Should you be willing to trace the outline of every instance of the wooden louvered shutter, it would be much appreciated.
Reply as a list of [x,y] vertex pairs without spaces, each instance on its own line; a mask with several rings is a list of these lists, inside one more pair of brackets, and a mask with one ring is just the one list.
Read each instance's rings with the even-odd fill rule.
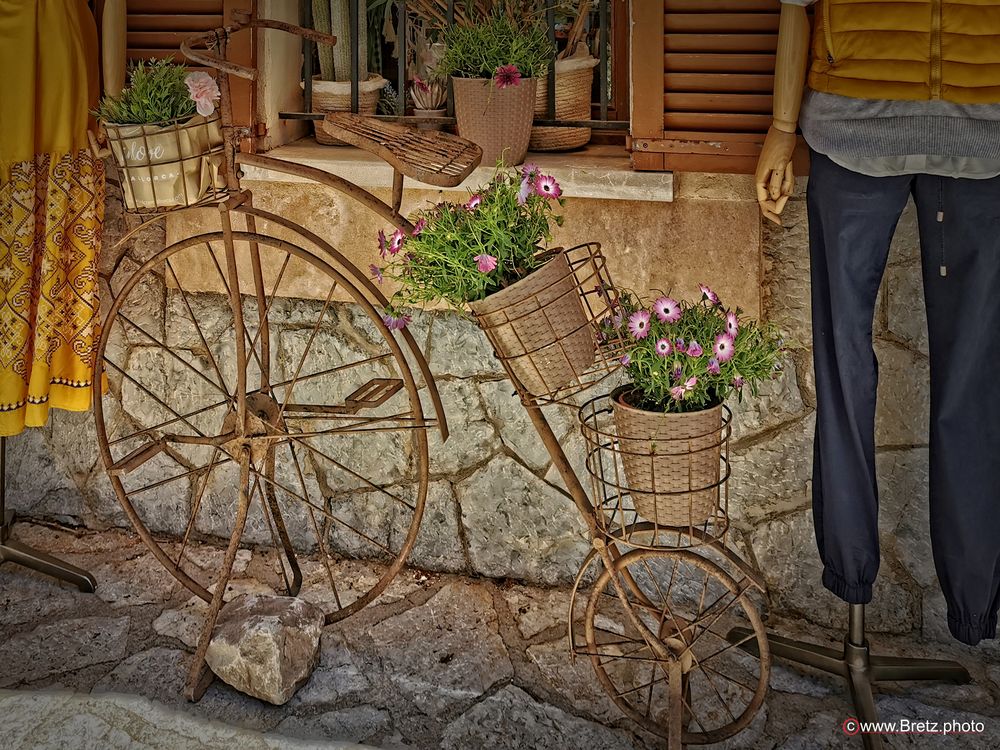
[[771,121],[774,62],[780,13],[779,0],[633,0],[632,75],[633,79],[631,139],[634,169],[753,173],[762,140]]

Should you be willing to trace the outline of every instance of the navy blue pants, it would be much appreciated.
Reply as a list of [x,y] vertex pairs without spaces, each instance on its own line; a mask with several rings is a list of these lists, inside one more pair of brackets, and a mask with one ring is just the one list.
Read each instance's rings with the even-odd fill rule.
[[842,168],[826,157],[813,152],[808,194],[817,415],[814,455],[814,519],[825,587],[849,603],[868,603],[879,566],[878,512],[874,436],[878,367],[872,346],[872,326],[876,299],[897,222],[912,194],[918,213],[929,336],[931,413],[929,483],[930,531],[937,574],[947,602],[949,630],[959,640],[970,645],[996,636],[1000,563],[1000,179],[972,180],[920,175],[874,178]]

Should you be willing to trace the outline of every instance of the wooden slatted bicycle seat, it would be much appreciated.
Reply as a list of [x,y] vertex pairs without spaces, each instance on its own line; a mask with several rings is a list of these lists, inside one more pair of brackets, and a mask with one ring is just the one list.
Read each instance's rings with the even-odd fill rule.
[[326,113],[323,128],[327,134],[380,157],[404,175],[421,182],[440,187],[455,187],[462,183],[482,161],[482,148],[470,141],[445,132],[419,130],[415,128],[366,116],[343,112]]

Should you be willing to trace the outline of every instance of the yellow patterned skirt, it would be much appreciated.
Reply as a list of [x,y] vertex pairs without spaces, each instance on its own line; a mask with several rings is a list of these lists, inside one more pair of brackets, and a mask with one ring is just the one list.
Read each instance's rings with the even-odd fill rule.
[[82,0],[0,0],[0,69],[4,70],[0,94],[0,261],[0,435],[16,435],[26,426],[43,426],[52,407],[80,411],[90,408],[92,399],[92,371],[99,320],[97,256],[100,245],[104,207],[104,166],[86,148],[87,113],[97,99],[97,44],[93,18]]

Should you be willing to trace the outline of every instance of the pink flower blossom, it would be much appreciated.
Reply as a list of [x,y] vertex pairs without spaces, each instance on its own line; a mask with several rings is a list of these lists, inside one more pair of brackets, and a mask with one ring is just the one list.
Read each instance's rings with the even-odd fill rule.
[[401,330],[407,327],[408,324],[412,322],[412,317],[406,314],[395,316],[391,313],[386,313],[383,317],[383,324],[390,330]]
[[215,113],[215,101],[222,97],[217,83],[213,77],[204,71],[196,71],[187,75],[185,79],[191,98],[195,103],[198,114],[207,117]]
[[371,276],[374,279],[380,284],[382,284],[384,279],[383,269],[378,266],[372,263],[369,268]]
[[651,314],[647,311],[641,310],[635,312],[630,316],[628,327],[635,339],[643,339],[647,337],[649,332]]
[[726,332],[735,339],[739,331],[739,319],[735,312],[728,312],[726,315]]
[[384,231],[380,229],[378,232],[378,241],[380,257],[386,258],[387,254],[387,241],[386,236]]
[[721,363],[729,361],[734,356],[734,338],[727,333],[717,335],[713,349],[713,353],[716,359]]
[[676,322],[680,319],[682,312],[680,305],[676,300],[668,297],[661,297],[653,302],[653,309],[661,322],[671,324]]
[[489,273],[495,270],[499,261],[496,257],[486,254],[481,254],[474,257],[474,259],[477,263],[477,268],[480,273]]
[[529,197],[533,191],[533,187],[529,177],[523,177],[517,197],[517,203],[522,206],[526,204]]
[[680,354],[685,354],[687,351],[686,341],[682,338],[678,338],[675,343],[674,346],[675,351]]
[[695,358],[703,356],[704,351],[701,345],[696,341],[692,341],[688,347],[687,352],[688,356]]
[[496,88],[501,89],[519,85],[522,75],[517,66],[512,64],[497,67],[494,77]]
[[425,229],[427,225],[427,220],[424,218],[420,218],[414,226],[410,236],[418,236]]
[[430,93],[430,87],[420,77],[415,75],[413,78],[413,84],[416,88],[422,92],[426,93]]
[[406,237],[405,232],[401,229],[396,229],[392,235],[389,242],[389,252],[392,256],[398,254],[402,248]]
[[675,386],[670,389],[671,396],[678,401],[683,400],[686,394],[685,386]]
[[699,289],[703,296],[703,299],[706,299],[714,305],[721,304],[718,295],[710,288],[704,284],[699,284]]
[[655,346],[656,354],[662,357],[668,356],[672,351],[672,347],[670,342],[667,338],[662,338],[657,341]]
[[733,379],[732,383],[734,387],[738,389],[742,389],[745,383],[744,378],[740,375],[736,375]]
[[561,196],[561,189],[554,177],[546,175],[539,175],[535,182],[535,190],[538,195],[555,200]]
[[473,211],[481,204],[482,200],[482,196],[479,194],[475,194],[470,197],[470,199],[464,204],[464,208],[469,211]]
[[536,163],[525,163],[522,167],[521,174],[522,172],[522,178],[533,181],[540,173],[540,169]]
[[708,373],[714,375],[719,375],[721,372],[721,368],[718,360],[713,357],[709,360],[707,368]]
[[628,367],[631,363],[631,359],[630,355],[626,354],[621,357],[619,361],[623,365]]

